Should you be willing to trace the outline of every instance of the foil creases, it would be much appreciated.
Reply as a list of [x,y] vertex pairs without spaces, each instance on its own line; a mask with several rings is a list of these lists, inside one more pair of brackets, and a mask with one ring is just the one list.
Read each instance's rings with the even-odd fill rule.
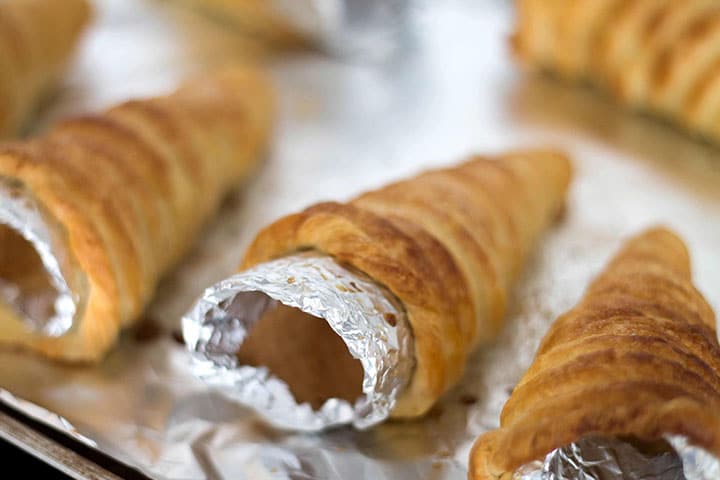
[[513,476],[513,480],[619,480],[623,479],[642,480],[707,480],[720,478],[720,461],[704,449],[691,445],[685,436],[669,435],[665,437],[667,443],[665,448],[646,449],[620,439],[589,436],[569,445],[554,450],[547,455],[544,460],[533,462],[518,469]]
[[[410,378],[414,364],[412,355],[411,334],[402,308],[390,293],[362,274],[339,265],[333,258],[314,252],[305,252],[261,264],[219,282],[206,290],[199,301],[183,319],[183,332],[187,346],[192,353],[193,374],[237,401],[258,411],[269,423],[282,428],[306,431],[315,431],[350,423],[360,429],[367,428],[387,418],[398,396]],[[342,399],[330,398],[316,411],[308,403],[298,404],[284,381],[270,374],[266,368],[238,364],[237,352],[253,325],[274,300],[325,320],[346,344],[351,355],[360,361],[364,372],[361,397],[354,404]],[[392,315],[394,322],[387,322],[388,315]]]
[[[51,287],[44,291],[23,292],[21,288],[9,281],[3,279],[0,284],[0,298],[16,312],[29,328],[35,332],[52,337],[63,335],[72,328],[76,314],[82,309],[81,298],[72,287],[85,281],[78,269],[72,267],[72,259],[70,253],[60,245],[58,234],[46,220],[41,207],[22,184],[10,178],[2,177],[0,181],[0,222],[13,230],[31,244],[39,256]],[[45,314],[51,304],[53,313],[49,315]],[[78,273],[70,277],[67,273]]]

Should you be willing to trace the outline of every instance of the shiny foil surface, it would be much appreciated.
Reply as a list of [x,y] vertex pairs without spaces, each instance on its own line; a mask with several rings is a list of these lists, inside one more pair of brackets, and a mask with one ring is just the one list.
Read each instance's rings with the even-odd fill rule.
[[537,461],[522,467],[514,474],[513,480],[609,480],[618,479],[641,480],[708,480],[720,478],[720,461],[704,449],[690,445],[686,437],[680,436],[667,436],[661,448],[635,445],[630,442],[618,439],[589,436],[571,444],[550,452],[543,461]]
[[[153,95],[171,89],[185,75],[232,60],[267,58],[280,96],[280,119],[267,164],[250,183],[230,198],[183,264],[164,281],[152,306],[137,327],[127,332],[102,364],[93,368],[55,364],[17,352],[0,352],[0,388],[60,416],[100,449],[158,479],[290,479],[465,480],[469,450],[477,435],[498,426],[499,414],[512,389],[531,362],[538,343],[554,318],[577,303],[588,282],[625,238],[654,223],[664,223],[681,233],[692,253],[695,282],[718,312],[720,305],[720,152],[660,122],[624,111],[595,92],[521,74],[510,58],[506,40],[512,25],[511,2],[502,0],[410,0],[372,26],[378,46],[366,55],[341,55],[319,51],[273,56],[230,30],[167,1],[97,0],[98,16],[56,101],[42,113],[36,131],[67,114],[92,111],[135,96]],[[272,428],[260,417],[194,377],[191,358],[180,334],[181,318],[206,288],[235,273],[244,250],[260,228],[276,218],[322,200],[345,200],[356,194],[431,167],[450,165],[471,152],[489,153],[531,146],[559,146],[573,155],[576,171],[565,217],[550,229],[535,249],[513,294],[505,326],[497,343],[469,358],[465,376],[424,419],[412,422],[385,422],[364,432],[346,426],[320,435],[294,434]],[[361,20],[365,2],[347,0],[349,16]]]
[[63,235],[56,226],[48,223],[42,212],[42,208],[23,186],[0,176],[0,223],[13,231],[32,245],[40,260],[49,281],[46,288],[36,289],[26,296],[18,285],[6,280],[0,280],[0,297],[5,307],[10,308],[30,329],[43,335],[58,336],[66,334],[75,324],[76,313],[82,312],[84,300],[77,290],[85,291],[85,277],[72,259],[71,253],[65,248]]
[[[341,266],[330,257],[314,252],[305,252],[266,262],[222,280],[206,290],[196,304],[183,318],[183,335],[193,358],[193,370],[195,375],[230,398],[259,412],[267,422],[280,428],[302,431],[318,431],[331,427],[350,424],[363,430],[385,420],[395,404],[397,397],[410,380],[414,364],[411,332],[404,312],[392,294],[359,272],[351,271]],[[268,368],[239,364],[237,354],[248,333],[266,310],[278,302],[300,310],[327,322],[343,341],[354,358],[360,360],[363,368],[362,397],[353,404],[338,398],[330,398],[316,411],[307,403],[298,404],[285,381],[269,373]],[[393,318],[393,325],[385,319]]]

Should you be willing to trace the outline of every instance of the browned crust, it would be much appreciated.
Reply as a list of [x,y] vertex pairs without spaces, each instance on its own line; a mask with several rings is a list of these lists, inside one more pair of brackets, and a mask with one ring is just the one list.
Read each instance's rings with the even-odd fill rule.
[[720,455],[720,348],[717,340],[714,312],[692,284],[689,257],[683,242],[669,230],[657,227],[631,239],[592,284],[579,304],[557,320],[543,340],[533,364],[515,388],[503,410],[500,428],[482,436],[477,440],[470,457],[470,478],[477,480],[508,478],[523,464],[540,459],[550,451],[578,440],[586,435],[625,436],[651,441],[668,434],[684,435],[694,444]]
[[455,383],[462,374],[466,357],[477,344],[492,341],[501,327],[507,293],[524,257],[539,235],[561,209],[571,175],[569,160],[561,153],[549,151],[513,152],[493,159],[475,158],[454,168],[432,171],[363,195],[346,204],[322,203],[281,219],[261,231],[246,253],[242,269],[302,249],[318,249],[364,272],[394,293],[407,310],[414,337],[416,368],[410,385],[392,412],[394,417],[413,417],[425,413],[443,393]]
[[718,80],[720,59],[720,7],[713,0],[516,0],[518,18],[512,42],[516,56],[524,65],[550,70],[566,78],[589,80],[613,93],[622,101],[634,107],[658,113],[693,131],[712,138],[717,136],[717,120],[720,116],[720,84]]
[[170,96],[127,102],[101,115],[86,116],[60,123],[40,139],[24,143],[6,144],[0,148],[0,175],[18,180],[27,188],[65,232],[71,250],[91,284],[86,311],[76,331],[56,339],[33,335],[15,318],[4,318],[0,324],[0,343],[20,345],[53,358],[77,361],[96,361],[110,348],[121,328],[134,322],[150,299],[161,276],[176,263],[192,244],[201,226],[217,207],[227,191],[248,177],[260,161],[269,136],[274,111],[272,90],[268,77],[254,67],[237,67],[197,78]]
[[78,40],[80,34],[90,18],[90,4],[85,0],[7,0],[0,3],[0,87],[0,137],[15,134],[26,122],[40,100],[54,84],[60,75]]

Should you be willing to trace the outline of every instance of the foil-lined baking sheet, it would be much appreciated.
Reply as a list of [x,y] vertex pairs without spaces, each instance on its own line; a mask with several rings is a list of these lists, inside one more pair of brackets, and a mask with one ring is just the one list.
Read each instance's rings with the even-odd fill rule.
[[[98,0],[98,14],[59,97],[43,113],[36,130],[67,114],[102,108],[122,99],[165,92],[186,75],[228,61],[260,58],[268,61],[281,96],[281,116],[268,162],[252,183],[232,196],[184,263],[164,283],[141,325],[126,334],[104,362],[95,368],[56,365],[18,352],[0,352],[0,388],[48,410],[59,428],[70,428],[104,452],[158,479],[411,479],[464,480],[468,453],[476,436],[497,426],[500,409],[531,360],[537,344],[553,319],[576,302],[587,283],[626,236],[654,223],[665,223],[682,233],[692,251],[696,283],[717,311],[720,307],[720,151],[659,122],[622,111],[592,90],[566,87],[548,79],[524,77],[511,62],[506,46],[512,20],[511,2],[496,0],[407,1],[369,29],[378,35],[363,54],[314,51],[273,56],[262,46],[169,1]],[[212,391],[190,374],[188,355],[178,336],[181,316],[207,286],[231,274],[256,231],[274,218],[320,200],[344,198],[428,167],[451,164],[470,152],[491,152],[536,145],[564,147],[575,157],[576,172],[566,216],[545,235],[514,294],[505,329],[496,345],[469,358],[466,377],[424,419],[414,422],[390,422],[361,433],[345,427],[320,435],[283,433],[266,426],[256,415]],[[377,3],[346,0],[345,20]]]

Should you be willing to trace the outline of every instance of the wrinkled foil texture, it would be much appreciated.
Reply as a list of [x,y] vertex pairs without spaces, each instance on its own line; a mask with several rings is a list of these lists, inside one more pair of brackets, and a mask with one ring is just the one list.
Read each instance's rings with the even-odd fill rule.
[[594,436],[588,436],[574,443],[550,452],[543,461],[537,461],[522,467],[514,474],[513,480],[608,480],[621,479],[644,480],[708,480],[720,478],[720,461],[702,448],[691,446],[685,436],[666,436],[669,449],[648,453],[625,441]]
[[[102,363],[89,369],[52,363],[14,351],[0,350],[0,387],[64,419],[102,451],[157,479],[388,480],[466,480],[469,449],[480,434],[498,427],[500,412],[512,389],[533,360],[538,343],[556,317],[575,305],[588,283],[625,238],[650,225],[663,222],[681,233],[692,253],[695,282],[716,311],[720,313],[720,165],[716,149],[693,140],[661,123],[629,114],[593,92],[522,75],[508,54],[507,41],[513,19],[511,2],[504,0],[407,0],[408,7],[382,17],[375,41],[392,38],[392,44],[372,50],[369,61],[334,57],[312,52],[268,61],[279,95],[280,118],[268,161],[246,188],[232,196],[214,221],[209,220],[196,248],[160,286],[155,300],[137,329],[124,333],[116,347]],[[322,200],[342,200],[429,167],[449,165],[471,152],[490,153],[530,146],[554,146],[568,150],[575,162],[575,175],[564,220],[548,229],[526,265],[509,301],[506,324],[495,344],[469,357],[464,377],[424,418],[410,422],[386,421],[370,429],[336,428],[318,435],[274,430],[259,415],[196,378],[186,346],[179,342],[180,319],[206,288],[232,275],[257,231],[278,217]],[[169,91],[185,74],[246,58],[245,45],[237,36],[187,9],[170,8],[171,1],[103,0],[58,99],[39,119],[38,128],[68,115],[96,110],[126,99]],[[346,14],[359,23],[372,1],[347,1]],[[156,336],[137,333],[153,323],[160,327]],[[17,407],[32,415],[26,403]]]
[[[72,328],[75,315],[78,310],[80,298],[71,288],[63,273],[78,271],[69,267],[69,253],[60,247],[58,236],[46,222],[35,199],[31,197],[23,186],[5,177],[0,177],[0,223],[11,228],[32,244],[41,260],[52,286],[48,291],[37,292],[30,298],[25,297],[17,286],[7,281],[0,281],[0,298],[9,306],[14,309],[18,316],[33,330],[47,336],[59,336],[66,333]],[[54,314],[48,319],[45,314],[48,309],[49,304],[54,304]]]
[[[195,306],[183,319],[183,332],[188,349],[193,353],[193,369],[198,377],[237,401],[256,410],[270,423],[278,427],[306,431],[315,431],[347,424],[363,429],[385,420],[403,388],[409,381],[414,365],[411,333],[404,312],[392,295],[362,274],[342,267],[329,256],[308,251],[261,264],[223,280],[206,290]],[[248,333],[274,300],[325,320],[344,341],[353,357],[359,359],[364,371],[362,390],[364,394],[353,406],[345,400],[334,398],[328,399],[317,412],[308,403],[298,404],[284,381],[270,374],[266,368],[238,364],[237,353]],[[397,322],[393,326],[385,320],[389,314],[394,316]]]

